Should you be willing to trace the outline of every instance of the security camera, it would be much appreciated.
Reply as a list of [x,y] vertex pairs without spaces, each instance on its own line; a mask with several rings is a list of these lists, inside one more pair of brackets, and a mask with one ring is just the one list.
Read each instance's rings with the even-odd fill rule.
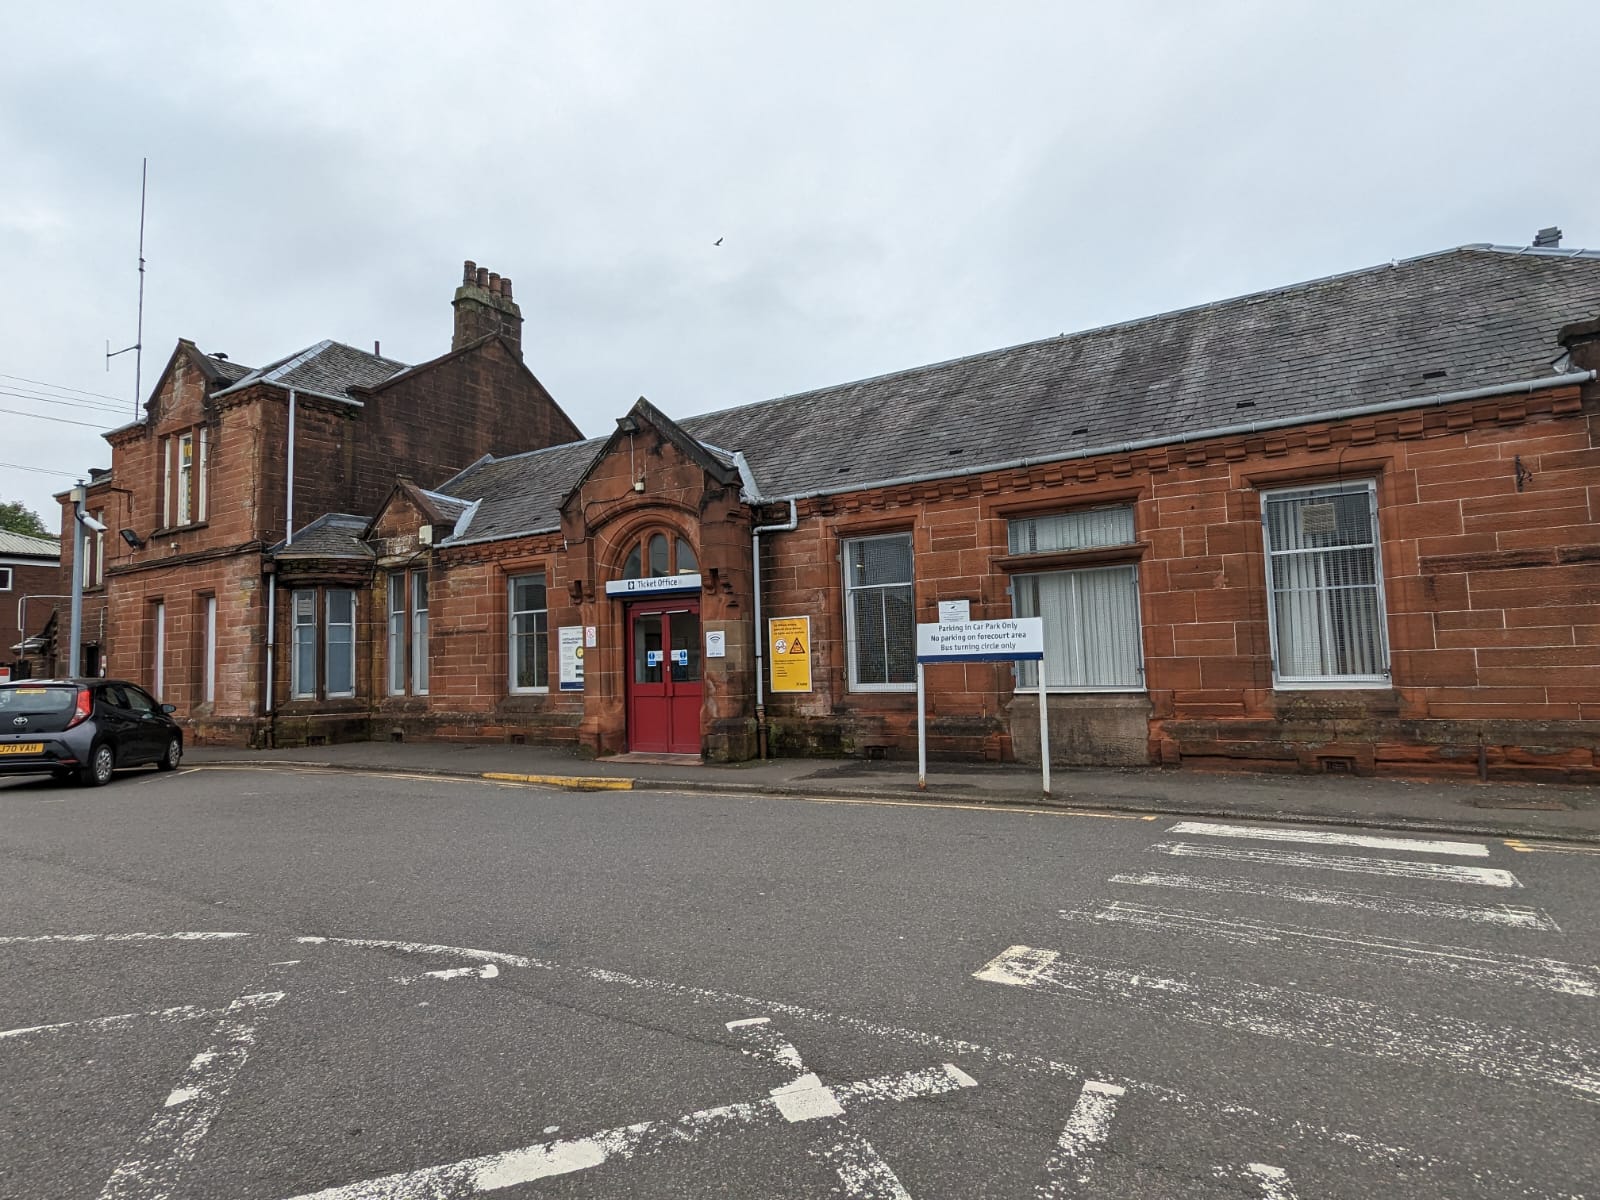
[[78,518],[83,525],[96,532],[101,533],[107,531],[107,526],[102,522],[91,516],[85,514]]

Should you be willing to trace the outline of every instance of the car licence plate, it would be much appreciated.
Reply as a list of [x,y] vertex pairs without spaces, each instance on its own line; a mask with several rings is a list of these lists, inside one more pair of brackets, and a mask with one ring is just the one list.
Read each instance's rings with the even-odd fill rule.
[[17,743],[15,744],[0,745],[0,755],[12,754],[17,755],[43,753],[43,743]]

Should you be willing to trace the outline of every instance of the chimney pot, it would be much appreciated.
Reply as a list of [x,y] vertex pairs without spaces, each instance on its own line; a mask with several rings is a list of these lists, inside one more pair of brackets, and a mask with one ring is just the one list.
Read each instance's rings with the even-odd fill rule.
[[512,280],[508,277],[502,276],[501,280],[502,294],[505,299],[510,300],[513,298],[512,287]]
[[464,266],[463,285],[470,286],[473,282],[476,271],[476,264],[471,260],[466,260]]
[[501,295],[501,278],[498,273],[490,271],[488,278],[489,292],[493,295]]
[[475,281],[476,286],[487,289],[488,284],[488,269],[485,267],[477,267],[475,274]]

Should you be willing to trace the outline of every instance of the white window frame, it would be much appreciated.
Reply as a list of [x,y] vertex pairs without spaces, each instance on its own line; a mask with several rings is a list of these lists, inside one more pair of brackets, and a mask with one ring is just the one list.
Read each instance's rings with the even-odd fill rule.
[[430,681],[429,662],[429,599],[428,574],[426,570],[413,572],[410,577],[410,589],[409,596],[411,611],[410,637],[412,694],[422,696],[428,695]]
[[[93,553],[94,573],[94,585],[98,586],[104,583],[105,530],[101,529],[94,532],[94,549]],[[104,525],[104,511],[100,510],[95,513],[95,519]]]
[[[916,651],[915,609],[916,556],[913,535],[907,531],[846,538],[842,541],[840,561],[843,578],[843,601],[846,635],[847,687],[850,692],[885,692],[892,693],[915,692],[915,679],[908,682],[859,682],[858,677],[859,667],[853,597],[856,592],[871,590],[880,592],[889,588],[910,588],[913,614],[911,651],[914,662]],[[851,547],[868,542],[889,540],[904,541],[910,553],[911,568],[908,580],[893,583],[853,585],[850,576]]]
[[203,702],[208,704],[215,703],[216,659],[217,646],[216,637],[217,613],[217,600],[215,594],[203,596],[204,618],[204,656]]
[[176,523],[178,527],[190,525],[194,521],[192,488],[194,464],[194,433],[186,432],[177,437],[177,480]]
[[[1072,613],[1069,623],[1074,629],[1083,629],[1086,637],[1094,632],[1086,629],[1078,614],[1081,612],[1081,578],[1095,572],[1128,571],[1132,576],[1132,614],[1134,641],[1138,651],[1136,671],[1139,681],[1119,684],[1047,684],[1047,694],[1139,694],[1147,690],[1143,648],[1142,600],[1138,562],[1113,562],[1072,569],[1032,571],[1011,576],[1012,612],[1021,615],[1018,584],[1025,579],[1042,579],[1047,577],[1070,577],[1072,580],[1070,605]],[[1026,685],[1021,682],[1027,667],[1035,664],[1017,664],[1015,690],[1017,694],[1033,695],[1038,693],[1039,685]],[[1043,679],[1048,658],[1051,629],[1048,621],[1045,627],[1047,659],[1037,664],[1040,679]]]
[[[549,628],[549,577],[544,570],[521,573],[507,578],[508,624],[507,628],[508,670],[507,678],[510,694],[547,694],[549,690],[549,662],[547,653],[545,663],[545,681],[543,685],[519,686],[517,682],[517,617],[522,616],[532,617],[535,628],[532,634],[520,636],[544,637],[548,646]],[[516,609],[516,586],[519,580],[524,580],[536,576],[542,580],[546,591],[545,609]],[[537,617],[541,612],[545,615],[545,631],[541,635],[537,629]]]
[[161,439],[163,466],[162,478],[163,486],[163,528],[172,528],[175,499],[175,480],[173,468],[174,438],[166,437]]
[[[324,590],[323,607],[323,670],[324,696],[330,699],[355,697],[359,686],[356,636],[358,623],[357,595],[353,589],[339,588],[328,588]],[[349,642],[350,688],[346,690],[334,691],[329,684],[334,647],[332,635],[335,628],[350,630]],[[350,611],[349,621],[334,622],[332,610],[335,596],[349,595]]]
[[[1312,690],[1386,688],[1392,685],[1381,538],[1375,480],[1368,479],[1352,482],[1339,482],[1265,490],[1260,493],[1262,534],[1265,565],[1265,582],[1271,658],[1274,688],[1282,690]],[[1320,492],[1365,493],[1368,498],[1371,541],[1363,545],[1339,546],[1338,550],[1368,549],[1372,555],[1375,587],[1378,654],[1385,667],[1376,674],[1293,676],[1279,674],[1279,637],[1277,617],[1277,596],[1273,586],[1273,555],[1298,554],[1326,554],[1326,550],[1276,551],[1272,547],[1268,511],[1269,501],[1313,494]]]
[[195,468],[195,520],[201,522],[206,521],[208,514],[207,464],[208,456],[208,430],[204,425],[198,429]]
[[164,600],[154,603],[154,635],[153,694],[158,703],[164,700],[166,636],[165,607]]
[[[290,696],[294,700],[315,699],[318,670],[317,639],[317,606],[315,589],[293,589],[290,598],[291,620],[291,634],[290,643],[291,665]],[[309,672],[302,672],[301,652],[303,642],[312,648]],[[311,595],[311,601],[306,619],[302,620],[302,606],[299,599],[303,595]]]
[[387,694],[391,696],[405,695],[407,681],[406,656],[407,645],[406,632],[406,599],[405,572],[389,572],[388,579],[386,634],[387,648]]
[[13,584],[13,568],[9,566],[0,566],[0,583],[0,592],[12,590]]

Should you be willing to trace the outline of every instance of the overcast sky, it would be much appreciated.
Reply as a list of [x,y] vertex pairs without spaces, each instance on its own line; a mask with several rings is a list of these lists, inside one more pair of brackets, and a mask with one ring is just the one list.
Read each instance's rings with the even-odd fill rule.
[[[1473,242],[1526,244],[1541,225],[1561,224],[1567,246],[1600,245],[1600,161],[1591,138],[1593,9],[1588,3],[865,3],[233,3],[134,5],[10,4],[0,39],[0,410],[0,499],[22,499],[56,523],[52,493],[111,457],[98,432],[134,417],[134,356],[103,357],[135,340],[140,157],[149,156],[143,380],[148,392],[180,336],[258,366],[328,337],[414,363],[446,351],[463,258],[514,279],[528,364],[588,435],[602,432],[640,393],[679,417]],[[43,402],[37,393],[110,407]]]

